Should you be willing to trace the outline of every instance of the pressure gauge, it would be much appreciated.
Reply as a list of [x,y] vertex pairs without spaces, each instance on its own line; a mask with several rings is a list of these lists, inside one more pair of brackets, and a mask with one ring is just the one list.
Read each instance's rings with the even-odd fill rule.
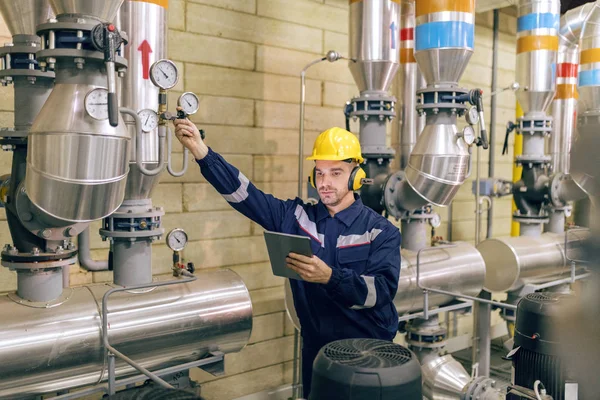
[[463,129],[462,133],[458,135],[464,140],[466,144],[470,146],[471,145],[475,142],[476,136],[475,137],[475,132],[472,126],[468,125],[463,128]]
[[474,106],[470,108],[469,109],[465,117],[467,122],[471,125],[475,125],[478,123],[479,119],[479,114],[476,107]]
[[174,87],[177,83],[178,79],[178,71],[176,65],[170,60],[163,59],[157,61],[151,66],[150,71],[150,77],[153,84],[158,87],[162,89],[170,89]]
[[441,219],[438,213],[433,213],[430,220],[429,219],[430,225],[434,228],[438,228],[441,224]]
[[107,89],[101,88],[97,88],[88,92],[84,100],[84,104],[86,112],[93,118],[97,120],[104,120],[108,119],[108,93]]
[[159,122],[159,118],[156,112],[150,109],[144,109],[140,111],[139,110],[138,115],[142,124],[142,131],[147,133],[153,131],[157,127]]
[[183,111],[184,111],[189,115],[195,114],[198,110],[199,106],[199,98],[194,93],[190,92],[185,92],[179,97],[178,102],[178,106],[182,107]]
[[188,239],[187,235],[184,230],[180,228],[172,229],[168,234],[166,238],[166,242],[169,248],[174,251],[179,251],[183,250],[187,243]]

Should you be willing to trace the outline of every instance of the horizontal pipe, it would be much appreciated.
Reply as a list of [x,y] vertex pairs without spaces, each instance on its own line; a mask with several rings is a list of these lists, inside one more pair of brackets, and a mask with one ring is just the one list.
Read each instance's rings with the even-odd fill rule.
[[78,235],[78,256],[79,264],[85,269],[89,271],[103,271],[108,270],[108,261],[97,261],[92,259],[90,252],[90,228],[88,227]]

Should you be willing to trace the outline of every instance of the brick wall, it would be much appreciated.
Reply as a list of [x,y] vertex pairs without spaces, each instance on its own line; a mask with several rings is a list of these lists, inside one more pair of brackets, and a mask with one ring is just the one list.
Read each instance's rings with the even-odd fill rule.
[[[171,94],[172,100],[184,91],[194,91],[201,97],[200,111],[192,119],[206,130],[208,144],[223,154],[259,187],[284,199],[297,195],[297,170],[299,74],[304,65],[331,49],[348,54],[348,0],[171,0],[169,11],[169,56],[178,63],[183,79]],[[293,329],[284,312],[282,279],[272,276],[260,228],[235,212],[205,181],[194,164],[190,163],[190,170],[183,178],[174,178],[165,173],[153,196],[153,204],[165,207],[167,214],[163,220],[165,228],[182,227],[188,232],[191,241],[184,256],[201,268],[231,268],[242,276],[251,293],[254,313],[254,327],[250,343],[242,352],[226,356],[226,376],[215,378],[201,371],[194,371],[193,376],[203,383],[203,394],[209,399],[229,399],[291,382]],[[309,152],[319,131],[334,125],[343,126],[342,107],[345,101],[358,94],[345,62],[318,64],[307,75],[307,95],[305,152]],[[464,85],[490,91],[492,42],[491,13],[477,15],[476,50],[463,79]],[[499,87],[506,86],[514,80],[516,18],[513,12],[501,14]],[[453,234],[454,240],[474,240],[474,201],[471,193],[471,183],[467,181],[454,202]],[[505,122],[514,117],[514,95],[506,93],[498,96],[497,151],[497,176],[510,178],[512,154],[500,157]],[[494,235],[508,235],[510,230],[510,198],[496,202]],[[172,254],[163,243],[154,245],[153,268],[155,274],[167,274],[170,268]],[[9,87],[0,89],[0,126],[12,126],[13,90]],[[92,273],[72,267],[71,280],[73,285],[111,281],[111,272]],[[108,245],[95,234],[100,224],[92,225],[93,256],[98,259],[106,258]],[[0,291],[14,290],[16,285],[14,274],[0,267]],[[11,153],[0,153],[0,173],[10,173]],[[4,214],[0,221],[0,244],[11,242]],[[10,42],[10,36],[4,24],[0,24],[0,40]],[[447,212],[440,210],[444,223],[437,232],[445,236]],[[488,155],[483,151],[482,176],[486,176]],[[181,151],[174,155],[175,166],[181,164]],[[489,123],[489,98],[486,103]],[[307,161],[305,171],[311,166]]]

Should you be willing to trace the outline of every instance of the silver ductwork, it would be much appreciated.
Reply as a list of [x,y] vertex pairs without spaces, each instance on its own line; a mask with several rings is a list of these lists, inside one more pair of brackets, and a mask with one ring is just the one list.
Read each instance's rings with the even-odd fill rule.
[[490,291],[495,292],[515,291],[521,288],[526,284],[544,282],[550,279],[570,272],[570,266],[566,259],[581,259],[583,255],[582,244],[589,235],[586,231],[567,232],[567,248],[565,252],[565,234],[545,233],[537,237],[525,236],[488,239],[480,243],[477,248],[484,260],[486,269],[485,278],[485,288]]
[[[128,72],[121,80],[121,106],[131,109],[138,113],[143,110],[150,110],[154,113],[158,113],[158,104],[159,88],[153,85],[149,77],[149,67],[157,60],[165,59],[167,55],[167,9],[157,3],[125,0],[117,17],[118,27],[128,33],[129,43],[124,48],[124,56],[127,60],[129,65]],[[132,140],[125,199],[132,200],[146,199],[150,197],[154,188],[160,179],[161,174],[150,176],[142,173],[136,163],[136,141]],[[140,162],[152,171],[158,166],[159,156],[159,149],[158,126],[148,132],[144,131],[141,143],[143,158]],[[126,122],[129,130],[129,134],[132,138],[136,138],[136,126],[128,117]]]
[[43,1],[37,0],[22,0],[16,1],[12,0],[10,1],[4,1],[0,2],[0,12],[12,36],[20,35],[35,36],[36,28],[37,25],[46,21],[54,16],[51,8],[47,0]]
[[[102,218],[114,212],[120,205],[124,197],[130,149],[130,136],[120,115],[114,108],[114,87],[106,84],[115,81],[115,71],[107,70],[108,67],[124,70],[127,62],[117,54],[113,63],[105,62],[102,51],[82,52],[82,43],[77,44],[77,49],[61,49],[64,31],[72,30],[91,33],[99,24],[112,22],[123,0],[88,1],[84,0],[53,0],[51,4],[57,16],[55,22],[40,25],[37,32],[42,36],[43,48],[38,54],[44,68],[55,69],[56,75],[55,88],[37,117],[30,131],[25,186],[30,200],[45,213],[57,219],[74,222],[86,222]],[[99,115],[92,117],[85,109],[86,99],[94,89],[101,89],[96,92],[97,99],[89,98],[90,105],[102,107],[104,101],[108,101],[108,114],[111,122]],[[108,87],[108,94],[101,91]]]
[[[114,293],[109,299],[108,314],[110,344],[148,369],[155,370],[201,359],[216,351],[227,353],[240,351],[248,342],[252,327],[252,308],[250,295],[240,277],[229,269],[220,271],[199,273],[196,281],[185,284],[157,287],[150,291]],[[0,339],[0,399],[29,398],[50,392],[95,384],[107,380],[105,353],[102,341],[102,318],[98,308],[103,296],[112,286],[106,285],[92,285],[66,290],[63,296],[50,304],[24,304],[11,294],[0,297],[0,318],[3,327]],[[138,373],[131,367],[117,360],[117,378]]]
[[[434,248],[421,253],[420,260],[420,284],[426,287],[458,293],[471,296],[475,296],[482,290],[486,273],[486,266],[483,258],[474,246],[465,242],[456,242],[454,247],[439,249]],[[402,261],[400,277],[397,294],[393,300],[399,314],[423,310],[423,290],[417,286],[417,253],[405,250],[401,250]],[[448,303],[455,298],[431,292],[429,296],[429,306],[434,307]]]

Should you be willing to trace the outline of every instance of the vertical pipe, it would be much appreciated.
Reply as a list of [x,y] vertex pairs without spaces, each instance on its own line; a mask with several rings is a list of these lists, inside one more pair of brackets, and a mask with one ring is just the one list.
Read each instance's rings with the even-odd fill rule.
[[[474,332],[475,334],[473,348],[473,361],[479,365],[479,376],[489,376],[490,372],[491,342],[491,334],[490,330],[491,324],[491,305],[474,301],[473,309],[474,321]],[[486,300],[491,300],[491,293],[483,289],[479,296],[479,297]]]
[[[497,117],[496,115],[497,101],[496,96],[491,96],[489,140],[489,160],[488,177],[494,177],[495,173],[495,151],[496,121]],[[492,69],[491,92],[493,93],[497,90],[498,70],[499,23],[499,12],[496,8],[493,12],[493,48]],[[487,212],[487,229],[486,238],[491,238],[493,233],[493,219],[494,201],[492,196],[490,206]]]

